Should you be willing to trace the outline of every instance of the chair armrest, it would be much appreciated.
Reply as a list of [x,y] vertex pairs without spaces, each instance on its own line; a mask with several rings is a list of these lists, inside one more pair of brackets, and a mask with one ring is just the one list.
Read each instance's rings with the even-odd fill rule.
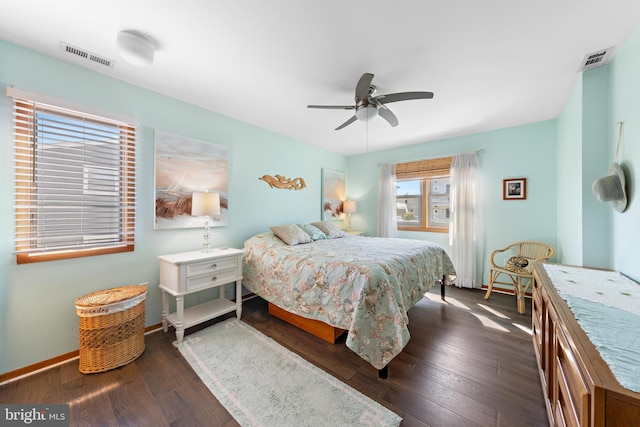
[[509,251],[513,246],[514,245],[510,245],[504,248],[495,250],[491,252],[490,258],[490,262],[493,268],[494,267],[499,268],[503,268],[503,266],[495,263],[494,258],[496,255]]

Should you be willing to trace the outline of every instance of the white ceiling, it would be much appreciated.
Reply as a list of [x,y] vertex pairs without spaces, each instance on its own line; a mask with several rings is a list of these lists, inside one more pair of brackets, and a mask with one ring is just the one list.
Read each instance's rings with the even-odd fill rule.
[[[577,78],[585,54],[622,44],[640,19],[640,0],[452,0],[446,1],[390,0],[216,0],[0,0],[0,39],[49,55],[229,116],[346,155],[418,143],[556,118]],[[387,104],[400,121],[394,129],[379,117],[368,124],[358,121],[338,132],[333,129],[351,117],[352,111],[306,109],[307,104],[353,105],[355,84],[364,72],[372,72],[379,94],[412,91],[433,91],[435,98]],[[117,53],[115,39],[120,30],[136,30],[149,36],[157,47],[154,64],[144,68],[127,64]],[[113,69],[80,60],[59,50],[61,41],[116,61]]]

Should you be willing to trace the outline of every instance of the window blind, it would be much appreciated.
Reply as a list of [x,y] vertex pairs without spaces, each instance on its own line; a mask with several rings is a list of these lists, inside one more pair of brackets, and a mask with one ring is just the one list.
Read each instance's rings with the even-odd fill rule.
[[430,159],[411,162],[399,163],[396,166],[396,180],[408,180],[449,176],[450,172],[452,157],[446,157],[444,158]]
[[47,104],[14,97],[14,117],[16,240],[16,251],[18,263],[38,261],[37,257],[57,253],[63,258],[133,250],[135,235],[135,125]]

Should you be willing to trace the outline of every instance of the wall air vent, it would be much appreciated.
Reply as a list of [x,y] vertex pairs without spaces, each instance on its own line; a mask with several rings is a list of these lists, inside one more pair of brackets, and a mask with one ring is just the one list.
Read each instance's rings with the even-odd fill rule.
[[93,53],[88,51],[68,44],[64,42],[60,42],[60,50],[76,57],[84,60],[89,61],[108,67],[113,68],[116,61],[110,59]]
[[582,61],[579,71],[585,71],[605,65],[609,60],[614,49],[614,47],[609,47],[609,48],[590,53],[585,56]]

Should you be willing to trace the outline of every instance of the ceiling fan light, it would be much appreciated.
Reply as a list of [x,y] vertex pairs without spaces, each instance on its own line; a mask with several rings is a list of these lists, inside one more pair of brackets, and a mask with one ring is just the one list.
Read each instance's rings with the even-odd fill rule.
[[375,105],[369,104],[361,107],[356,110],[355,115],[358,120],[366,122],[374,118],[378,115],[378,110]]
[[116,42],[119,54],[128,62],[137,66],[148,66],[154,61],[154,48],[150,40],[138,33],[131,31],[122,31],[118,33]]

